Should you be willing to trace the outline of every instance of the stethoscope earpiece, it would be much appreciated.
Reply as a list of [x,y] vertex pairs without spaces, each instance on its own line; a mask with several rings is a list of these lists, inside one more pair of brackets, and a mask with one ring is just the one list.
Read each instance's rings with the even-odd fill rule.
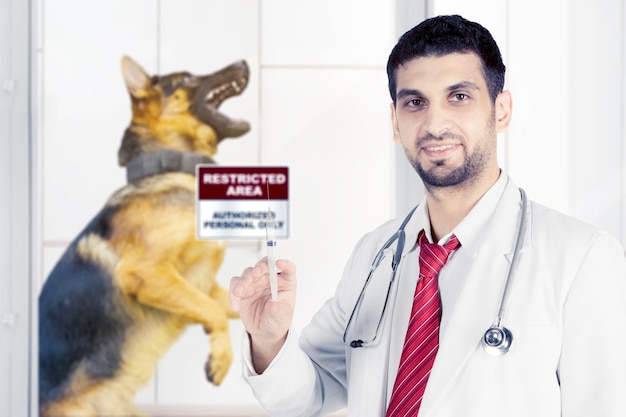
[[501,356],[507,353],[509,350],[513,340],[512,333],[505,327],[493,325],[485,333],[481,341],[482,346],[486,353],[492,356]]

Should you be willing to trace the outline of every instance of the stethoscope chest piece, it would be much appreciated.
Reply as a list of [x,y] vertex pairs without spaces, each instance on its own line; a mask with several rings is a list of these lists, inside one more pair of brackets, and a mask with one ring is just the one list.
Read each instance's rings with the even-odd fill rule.
[[499,309],[497,318],[493,325],[487,329],[481,340],[481,344],[485,352],[490,355],[496,357],[504,355],[509,351],[513,339],[511,331],[502,325],[503,318],[513,275],[518,259],[519,250],[521,249],[527,225],[527,199],[524,190],[520,188],[521,201],[522,207],[514,249],[505,284]]
[[513,339],[512,334],[506,327],[493,325],[486,331],[481,340],[482,346],[486,353],[492,356],[501,356],[507,353],[509,350]]

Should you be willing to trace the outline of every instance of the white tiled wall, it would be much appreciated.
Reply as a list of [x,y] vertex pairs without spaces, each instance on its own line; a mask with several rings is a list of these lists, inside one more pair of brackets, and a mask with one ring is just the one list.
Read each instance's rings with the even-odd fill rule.
[[[44,279],[66,246],[102,206],[109,195],[125,182],[125,171],[117,166],[117,150],[130,117],[130,105],[120,72],[120,57],[125,53],[139,62],[149,73],[185,70],[201,74],[211,72],[239,59],[247,59],[251,69],[250,85],[241,96],[227,100],[220,109],[230,116],[249,120],[253,129],[243,137],[222,142],[216,160],[223,165],[287,165],[290,169],[291,237],[278,245],[276,255],[297,261],[299,272],[299,302],[294,325],[300,329],[324,300],[330,297],[353,245],[362,234],[392,216],[393,200],[393,145],[390,134],[385,69],[387,55],[394,42],[393,2],[352,0],[346,1],[293,2],[286,0],[152,0],[85,2],[78,0],[48,0],[43,3],[44,34],[39,56],[43,63],[43,126],[41,130],[42,160],[43,241]],[[160,362],[155,379],[137,396],[140,404],[251,405],[256,403],[240,376],[239,347],[243,330],[237,320],[230,323],[236,361],[222,386],[215,389],[205,379],[203,366],[209,352],[207,337],[199,326],[192,326]],[[223,285],[262,255],[259,243],[232,241],[218,279]]]
[[345,67],[357,68],[366,67],[384,68],[389,51],[395,37],[394,2],[377,0],[321,0],[313,2],[286,0],[263,0],[261,10],[261,38],[262,62],[264,66]]
[[[385,67],[388,52],[395,42],[395,2],[379,0],[321,0],[314,2],[286,0],[110,0],[106,2],[86,2],[79,0],[48,0],[41,2],[42,37],[36,54],[43,64],[38,84],[42,87],[40,143],[42,155],[42,281],[64,249],[115,189],[124,183],[124,171],[117,166],[117,149],[130,117],[129,100],[122,81],[119,63],[122,53],[132,56],[149,72],[186,71],[209,73],[243,57],[251,66],[251,81],[243,95],[226,102],[221,109],[229,115],[249,120],[253,129],[243,137],[224,141],[216,158],[221,165],[289,165],[291,188],[291,237],[278,243],[277,255],[295,260],[299,268],[299,302],[294,321],[300,329],[324,300],[331,296],[346,259],[359,236],[394,214],[394,149],[390,135]],[[585,1],[430,0],[432,14],[458,13],[487,25],[501,46],[508,69],[507,87],[514,93],[514,119],[509,133],[501,138],[500,159],[504,168],[538,201],[589,220],[626,240],[624,158],[624,102],[618,100],[624,90],[624,7],[620,0],[608,0],[601,7]],[[251,405],[256,403],[240,378],[240,362],[236,362],[223,385],[216,389],[205,381],[202,369],[208,352],[206,335],[196,325],[176,344],[159,365],[156,378],[138,395],[140,404]],[[218,279],[223,285],[262,255],[258,243],[232,241]],[[239,357],[240,323],[232,321],[235,356]],[[593,37],[578,32],[579,27],[593,27]]]

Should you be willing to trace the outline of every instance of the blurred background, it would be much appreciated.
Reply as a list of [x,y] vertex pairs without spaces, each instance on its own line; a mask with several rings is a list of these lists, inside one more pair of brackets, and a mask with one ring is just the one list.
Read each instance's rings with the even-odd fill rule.
[[[250,84],[241,96],[227,100],[220,109],[229,116],[249,120],[252,130],[242,137],[223,141],[215,158],[220,165],[277,165],[290,167],[290,238],[279,242],[276,254],[296,261],[299,272],[299,301],[294,325],[298,331],[332,293],[358,237],[390,218],[402,215],[422,197],[422,185],[392,140],[385,66],[388,54],[400,35],[426,17],[441,14],[460,14],[487,27],[499,43],[507,69],[506,88],[512,91],[514,106],[512,127],[498,139],[501,167],[536,201],[604,228],[626,243],[626,7],[622,0],[591,2],[584,0],[247,0],[0,0],[0,416],[36,416],[37,382],[36,299],[45,278],[67,246],[116,189],[125,183],[125,170],[117,166],[117,150],[130,118],[130,101],[121,76],[120,58],[128,54],[153,75],[185,70],[198,74],[210,73],[243,58],[251,68]],[[180,415],[247,415],[260,413],[248,387],[242,382],[239,355],[243,331],[239,321],[230,322],[236,361],[219,389],[207,384],[202,366],[209,352],[206,335],[199,326],[192,326],[160,362],[154,379],[137,397],[138,404],[154,414],[165,415],[173,409]],[[260,242],[232,240],[219,275],[222,286],[264,254]]]

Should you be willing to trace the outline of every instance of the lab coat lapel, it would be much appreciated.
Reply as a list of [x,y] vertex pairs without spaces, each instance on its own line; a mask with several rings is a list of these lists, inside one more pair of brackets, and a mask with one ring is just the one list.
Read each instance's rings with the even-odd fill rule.
[[414,293],[419,274],[418,252],[416,243],[419,231],[429,226],[426,208],[426,202],[422,201],[406,228],[406,244],[398,271],[398,278],[397,290],[392,308],[393,314],[391,318],[388,354],[388,365],[386,383],[386,404],[388,404],[394,385],[410,317],[409,313],[412,309]]
[[[393,311],[393,317],[391,330],[389,356],[389,366],[387,374],[387,403],[388,403],[392,392],[396,377],[410,317],[409,313],[412,308],[415,289],[419,275],[418,252],[414,246],[410,252],[406,254],[401,263],[399,272],[401,278],[398,283],[398,290]],[[414,238],[417,239],[417,231]]]
[[[412,232],[413,227],[408,226],[405,246],[387,311],[392,315],[385,320],[380,339],[380,344],[375,347],[352,349],[348,350],[350,357],[350,379],[349,384],[351,388],[348,403],[349,416],[362,417],[384,415],[389,397],[394,381],[399,359],[399,352],[395,352],[399,344],[401,351],[408,322],[408,316],[397,312],[407,311],[406,303],[410,311],[412,300],[412,293],[415,286],[418,273],[415,245],[410,243],[416,241],[417,233]],[[392,274],[388,257],[381,264],[371,282],[378,283],[378,287],[372,286],[370,293],[380,298],[385,296],[387,278]],[[365,300],[363,304],[369,310],[364,316],[370,315],[370,322],[366,327],[372,328],[380,314],[380,308],[375,308]],[[395,321],[400,319],[401,323]]]
[[482,240],[473,248],[461,248],[456,254],[459,258],[451,267],[449,276],[456,281],[442,297],[442,320],[440,332],[440,345],[436,360],[428,382],[420,414],[426,416],[435,415],[439,403],[445,399],[467,362],[474,354],[484,354],[480,342],[485,331],[496,319],[514,246],[519,214],[519,190],[510,180],[497,207],[496,213],[486,230],[481,232]]

